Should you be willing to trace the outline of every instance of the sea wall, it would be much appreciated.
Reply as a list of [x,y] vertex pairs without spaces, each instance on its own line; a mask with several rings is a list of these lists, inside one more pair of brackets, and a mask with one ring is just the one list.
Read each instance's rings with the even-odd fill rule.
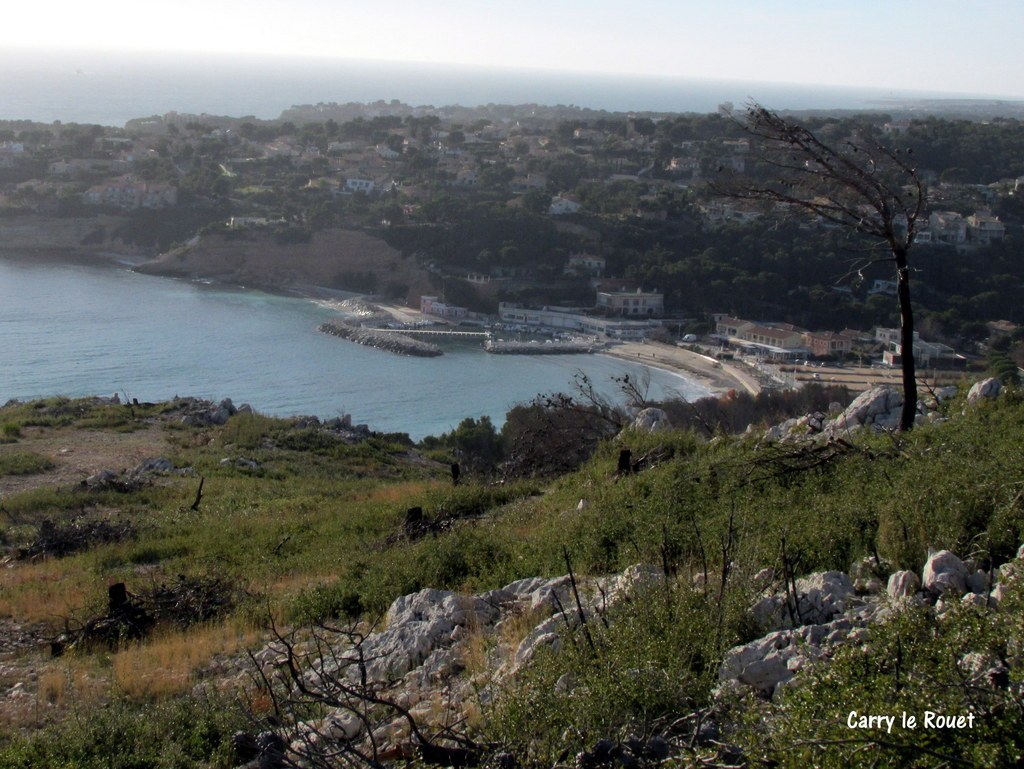
[[370,346],[397,354],[421,357],[436,357],[443,354],[437,346],[396,333],[379,331],[343,322],[334,321],[322,323],[319,327],[319,331],[351,341],[361,345]]

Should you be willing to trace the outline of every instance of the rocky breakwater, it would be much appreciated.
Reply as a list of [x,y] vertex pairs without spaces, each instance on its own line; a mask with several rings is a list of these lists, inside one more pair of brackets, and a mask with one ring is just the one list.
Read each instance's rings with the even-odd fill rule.
[[380,349],[397,354],[421,357],[437,357],[444,353],[436,346],[396,332],[369,329],[355,324],[338,321],[323,322],[319,327],[320,332],[340,337],[355,343]]
[[493,340],[487,340],[484,345],[485,352],[496,354],[543,355],[560,354],[587,354],[595,352],[598,347],[595,343],[587,341],[552,341],[541,343],[536,341],[528,342]]

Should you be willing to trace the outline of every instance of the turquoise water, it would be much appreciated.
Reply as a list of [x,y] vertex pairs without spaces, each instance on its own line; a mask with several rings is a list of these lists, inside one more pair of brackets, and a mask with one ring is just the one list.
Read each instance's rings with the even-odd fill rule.
[[[316,326],[332,312],[305,300],[142,275],[106,264],[43,262],[27,258],[0,258],[0,402],[59,394],[72,396],[119,393],[142,400],[162,400],[178,394],[251,403],[259,411],[276,415],[312,414],[325,418],[347,413],[376,430],[408,432],[414,439],[448,430],[466,416],[489,415],[500,424],[507,409],[542,392],[566,391],[576,370],[581,370],[611,393],[611,377],[626,372],[639,374],[641,367],[600,356],[491,356],[472,344],[458,343],[446,346],[446,355],[429,359],[401,357],[316,332]],[[703,387],[667,372],[651,370],[652,394],[695,398],[708,394]]]

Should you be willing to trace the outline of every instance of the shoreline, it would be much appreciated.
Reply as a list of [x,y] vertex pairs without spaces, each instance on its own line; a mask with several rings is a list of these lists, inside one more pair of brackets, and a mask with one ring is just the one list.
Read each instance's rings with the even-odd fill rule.
[[712,397],[720,397],[732,391],[743,390],[752,395],[758,394],[761,389],[756,380],[731,366],[685,349],[663,343],[647,341],[642,343],[632,342],[617,343],[598,354],[644,365],[680,375],[706,388]]
[[[0,248],[0,256],[59,261],[69,263],[103,264],[144,274],[233,289],[260,291],[269,294],[312,302],[337,312],[341,303],[348,299],[356,299],[374,305],[401,324],[426,320],[437,324],[445,321],[421,313],[418,309],[373,299],[370,295],[303,283],[286,286],[243,284],[217,277],[194,275],[163,275],[136,270],[137,265],[148,260],[147,255],[76,249],[41,249],[37,251]],[[760,392],[757,383],[732,367],[684,349],[661,343],[612,342],[609,347],[594,354],[630,362],[676,375],[708,391],[708,397],[720,397],[733,390],[745,390],[753,394]]]
[[[708,397],[721,397],[735,390],[744,390],[755,396],[761,390],[755,379],[743,375],[733,367],[681,348],[654,342],[612,342],[608,348],[594,354],[629,362],[673,374],[708,391]],[[412,323],[423,321],[445,325],[453,325],[442,319],[426,315],[417,309],[375,299],[371,295],[310,284],[296,284],[288,287],[242,286],[229,281],[215,280],[220,285],[264,291],[273,294],[306,300],[341,313],[340,305],[347,300],[357,300],[374,306],[399,323]],[[186,279],[199,280],[198,276]]]

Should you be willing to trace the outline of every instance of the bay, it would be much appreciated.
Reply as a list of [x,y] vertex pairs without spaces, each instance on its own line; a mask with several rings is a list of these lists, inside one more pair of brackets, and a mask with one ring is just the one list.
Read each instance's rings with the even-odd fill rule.
[[508,409],[543,392],[567,391],[577,370],[586,373],[605,393],[614,393],[613,376],[650,371],[652,396],[678,396],[690,400],[709,394],[705,388],[683,377],[602,356],[507,356],[487,354],[474,344],[447,343],[444,356],[429,359],[402,357],[318,333],[315,327],[334,312],[311,301],[266,293],[144,275],[106,263],[42,261],[26,256],[0,258],[0,402],[56,395],[119,395],[159,401],[179,394],[249,403],[260,412],[281,416],[308,414],[328,418],[345,413],[379,431],[408,433],[415,439],[449,430],[465,417],[488,415],[499,425]]

